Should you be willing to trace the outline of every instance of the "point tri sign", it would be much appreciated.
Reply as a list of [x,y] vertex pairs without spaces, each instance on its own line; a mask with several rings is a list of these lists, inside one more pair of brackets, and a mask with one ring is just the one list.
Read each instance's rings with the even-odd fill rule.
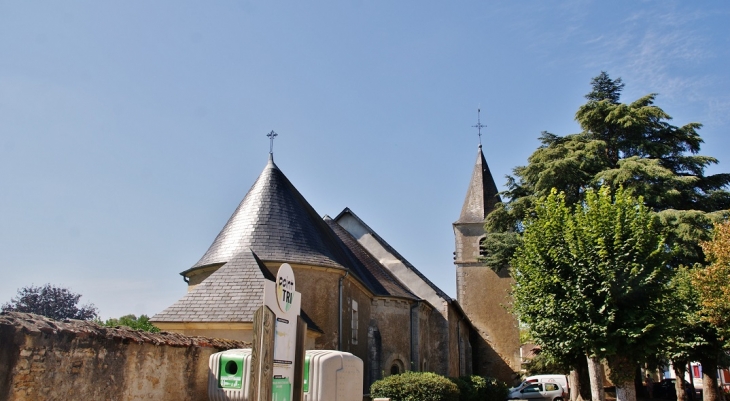
[[289,264],[285,263],[279,267],[275,283],[265,279],[264,290],[264,304],[276,315],[275,326],[275,334],[273,354],[273,401],[291,401],[293,393],[294,365],[296,354],[296,343],[297,319],[300,313],[301,299],[301,294],[295,291],[295,280],[293,270]]

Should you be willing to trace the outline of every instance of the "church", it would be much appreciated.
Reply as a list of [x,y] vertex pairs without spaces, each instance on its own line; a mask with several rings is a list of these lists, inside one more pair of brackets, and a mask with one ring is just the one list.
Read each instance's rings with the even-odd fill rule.
[[365,394],[372,382],[386,376],[407,371],[429,371],[448,376],[477,374],[495,377],[511,384],[520,368],[518,322],[507,310],[511,280],[507,273],[497,274],[479,263],[484,218],[500,199],[480,145],[461,214],[454,224],[455,244],[454,260],[457,280],[457,299],[453,299],[432,282],[348,207],[334,217],[320,216],[276,165],[271,152],[264,169],[206,252],[192,267],[180,273],[188,285],[188,292],[174,304],[152,317],[151,321],[162,330],[209,337],[251,341],[253,314],[262,303],[263,281],[275,274],[283,263],[291,264],[296,278],[296,289],[302,294],[301,313],[308,326],[306,349],[330,349],[350,352],[363,360]]

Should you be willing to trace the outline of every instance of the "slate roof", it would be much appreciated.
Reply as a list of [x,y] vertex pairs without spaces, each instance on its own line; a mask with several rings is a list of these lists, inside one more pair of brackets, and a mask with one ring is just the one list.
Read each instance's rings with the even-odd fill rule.
[[207,251],[199,261],[189,269],[180,274],[184,274],[201,267],[219,263],[226,263],[245,250],[252,249],[262,260],[305,264],[326,267],[344,268],[347,258],[344,254],[337,238],[333,232],[279,169],[271,156],[265,168]]
[[333,220],[338,221],[343,215],[348,214],[358,221],[386,250],[399,260],[405,266],[419,277],[439,295],[443,299],[448,302],[453,301],[450,297],[424,275],[420,271],[401,255],[386,241],[373,230],[353,212],[348,208],[346,208]]
[[497,203],[501,202],[496,185],[483,154],[481,144],[479,144],[477,159],[473,171],[466,197],[458,220],[453,224],[466,223],[483,223],[485,218],[494,208]]
[[[151,321],[156,322],[252,322],[255,311],[262,303],[263,297],[264,279],[274,281],[275,277],[271,273],[260,261],[252,251],[246,250],[234,256],[225,264],[168,308],[152,317]],[[318,326],[302,310],[301,315],[310,329],[321,332]]]
[[353,258],[351,270],[375,295],[401,297],[417,300],[419,298],[411,292],[385,267],[374,257],[348,232],[341,226],[327,215],[324,220],[337,235]]

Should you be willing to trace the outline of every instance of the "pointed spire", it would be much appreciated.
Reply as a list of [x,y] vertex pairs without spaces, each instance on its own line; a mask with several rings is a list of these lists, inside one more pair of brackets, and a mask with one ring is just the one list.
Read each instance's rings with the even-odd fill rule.
[[490,171],[482,151],[482,145],[479,143],[477,158],[459,219],[456,223],[483,223],[485,218],[494,208],[497,203],[501,202],[496,185]]

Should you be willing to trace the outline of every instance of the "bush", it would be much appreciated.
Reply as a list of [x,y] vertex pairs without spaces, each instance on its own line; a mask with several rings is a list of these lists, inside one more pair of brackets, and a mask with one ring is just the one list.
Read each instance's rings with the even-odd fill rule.
[[483,394],[480,399],[484,401],[502,401],[506,399],[509,393],[509,387],[506,383],[495,378],[489,377],[484,377],[485,382],[486,386],[485,386]]
[[460,393],[459,401],[503,401],[508,396],[508,386],[504,383],[496,379],[489,377],[484,377],[474,375],[470,376],[465,376],[449,379],[458,386]]
[[137,330],[141,330],[155,333],[160,331],[160,329],[152,324],[149,320],[149,317],[143,314],[138,318],[133,314],[123,316],[118,319],[113,318],[109,319],[104,322],[98,321],[99,324],[108,327],[112,327],[125,326]]
[[434,373],[428,372],[406,372],[402,374],[392,375],[377,381],[371,385],[370,391],[372,398],[390,398],[394,401],[459,401],[459,389],[456,384],[444,377]]

